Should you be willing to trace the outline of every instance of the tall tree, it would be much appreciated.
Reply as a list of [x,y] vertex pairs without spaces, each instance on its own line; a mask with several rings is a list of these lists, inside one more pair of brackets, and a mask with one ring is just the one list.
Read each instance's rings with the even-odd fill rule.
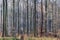
[[33,23],[34,26],[34,35],[36,38],[37,34],[36,25],[36,0],[34,0],[34,10],[32,11],[34,11],[33,15],[34,21],[33,20],[34,24]]
[[15,0],[13,0],[13,23],[12,34],[13,37],[16,37],[16,29],[15,24],[16,26],[15,22],[14,18],[15,20]]
[[19,34],[19,4],[20,0],[18,0],[17,2],[18,6],[17,4],[18,8],[18,19],[17,17],[18,21],[18,36]]
[[28,0],[27,1],[27,35],[28,33]]
[[47,33],[47,0],[45,0],[45,33]]
[[[56,21],[57,14],[56,16],[57,12],[57,6],[56,1],[58,0],[54,0],[55,4],[55,23],[57,20]],[[56,23],[55,24],[55,36],[56,38],[57,27],[58,27]]]
[[3,35],[1,36],[7,36],[7,31],[6,26],[7,28],[6,24],[7,20],[6,22],[7,16],[7,0],[3,0]]
[[41,35],[40,36],[44,35],[43,34],[43,0],[41,0]]

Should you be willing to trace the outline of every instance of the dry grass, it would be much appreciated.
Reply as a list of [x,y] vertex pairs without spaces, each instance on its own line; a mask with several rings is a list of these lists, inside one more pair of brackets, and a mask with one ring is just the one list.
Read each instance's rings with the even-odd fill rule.
[[[60,39],[52,37],[44,37],[46,36],[42,37],[29,37],[25,35],[24,36],[24,40],[60,40]],[[3,37],[5,38],[9,38],[9,39],[14,37]],[[16,37],[19,39],[20,39],[20,37]]]
[[[24,35],[24,39],[27,40],[60,40],[59,38],[55,38],[50,36],[51,37],[44,37],[46,36],[42,37],[31,37],[33,36],[29,37],[26,35]],[[20,37],[18,37],[20,40],[21,35]]]
[[32,37],[26,37],[28,38],[24,40],[60,40],[60,39],[52,37],[38,37],[40,38]]

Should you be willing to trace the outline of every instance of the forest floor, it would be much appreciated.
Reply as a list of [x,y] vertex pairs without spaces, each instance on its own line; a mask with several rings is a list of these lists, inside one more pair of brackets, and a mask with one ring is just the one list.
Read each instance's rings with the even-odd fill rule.
[[[60,40],[60,38],[56,37],[50,37],[52,36],[48,37],[44,37],[46,36],[40,37],[30,37],[24,36],[24,40]],[[20,39],[20,38],[21,37],[17,38]]]
[[30,37],[25,36],[24,39],[27,40],[60,40],[60,38],[56,37],[48,36],[47,38],[46,36],[40,37],[32,37],[34,36]]
[[[32,38],[27,38],[27,40],[60,40],[59,38],[47,37],[38,37],[40,38],[30,37]],[[26,39],[25,38],[25,40],[26,40]]]
[[[42,37],[34,37],[30,35],[30,37],[29,37],[26,35],[24,35],[24,40],[60,40],[60,38],[56,37],[49,36],[49,37],[44,36]],[[0,40],[4,39],[8,40],[12,40],[16,38],[14,37],[0,37]],[[18,39],[21,39],[21,35],[15,37]]]
[[[36,37],[25,37],[24,40],[60,40],[59,38],[47,37],[38,37],[40,38]],[[13,38],[11,37],[5,37],[6,40],[13,40]],[[2,39],[1,38],[1,40],[2,40]]]

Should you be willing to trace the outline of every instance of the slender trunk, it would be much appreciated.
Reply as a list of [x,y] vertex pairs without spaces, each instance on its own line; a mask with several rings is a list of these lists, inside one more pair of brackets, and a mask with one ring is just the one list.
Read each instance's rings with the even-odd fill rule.
[[47,32],[47,0],[45,0],[45,35]]
[[19,34],[19,4],[20,0],[18,0],[18,36]]
[[41,35],[40,36],[44,35],[43,34],[43,0],[41,0]]
[[7,14],[7,0],[3,0],[3,35],[1,36],[5,37],[3,36],[7,36],[7,33],[6,24],[7,20],[6,22]]
[[16,37],[16,31],[15,28],[16,30],[15,24],[15,20],[14,22],[15,16],[14,17],[15,13],[15,0],[13,0],[13,23],[12,34],[13,37]]
[[28,33],[28,0],[27,1],[27,35]]
[[36,32],[37,34],[36,27],[36,0],[34,0],[34,11],[33,9],[34,13],[33,15],[34,19],[34,36],[36,37],[37,36]]

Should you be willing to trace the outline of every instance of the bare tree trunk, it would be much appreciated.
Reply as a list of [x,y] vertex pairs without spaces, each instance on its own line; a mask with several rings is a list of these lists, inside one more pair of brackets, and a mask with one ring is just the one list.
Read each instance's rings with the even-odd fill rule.
[[41,38],[43,34],[43,0],[41,0],[41,36],[40,34]]
[[12,32],[12,36],[15,37],[16,40],[16,28],[14,18],[15,20],[15,0],[13,0],[13,25]]
[[45,34],[47,34],[47,0],[45,0]]
[[37,36],[36,25],[36,0],[34,0],[34,10],[32,11],[34,11],[33,15],[34,21],[34,36],[36,37]]
[[3,36],[7,36],[7,31],[6,26],[7,28],[6,24],[7,12],[7,0],[3,0],[3,35],[1,36],[5,37]]
[[18,36],[19,34],[19,4],[20,0],[18,0],[17,5],[18,3]]
[[28,34],[28,0],[27,1],[27,36]]

